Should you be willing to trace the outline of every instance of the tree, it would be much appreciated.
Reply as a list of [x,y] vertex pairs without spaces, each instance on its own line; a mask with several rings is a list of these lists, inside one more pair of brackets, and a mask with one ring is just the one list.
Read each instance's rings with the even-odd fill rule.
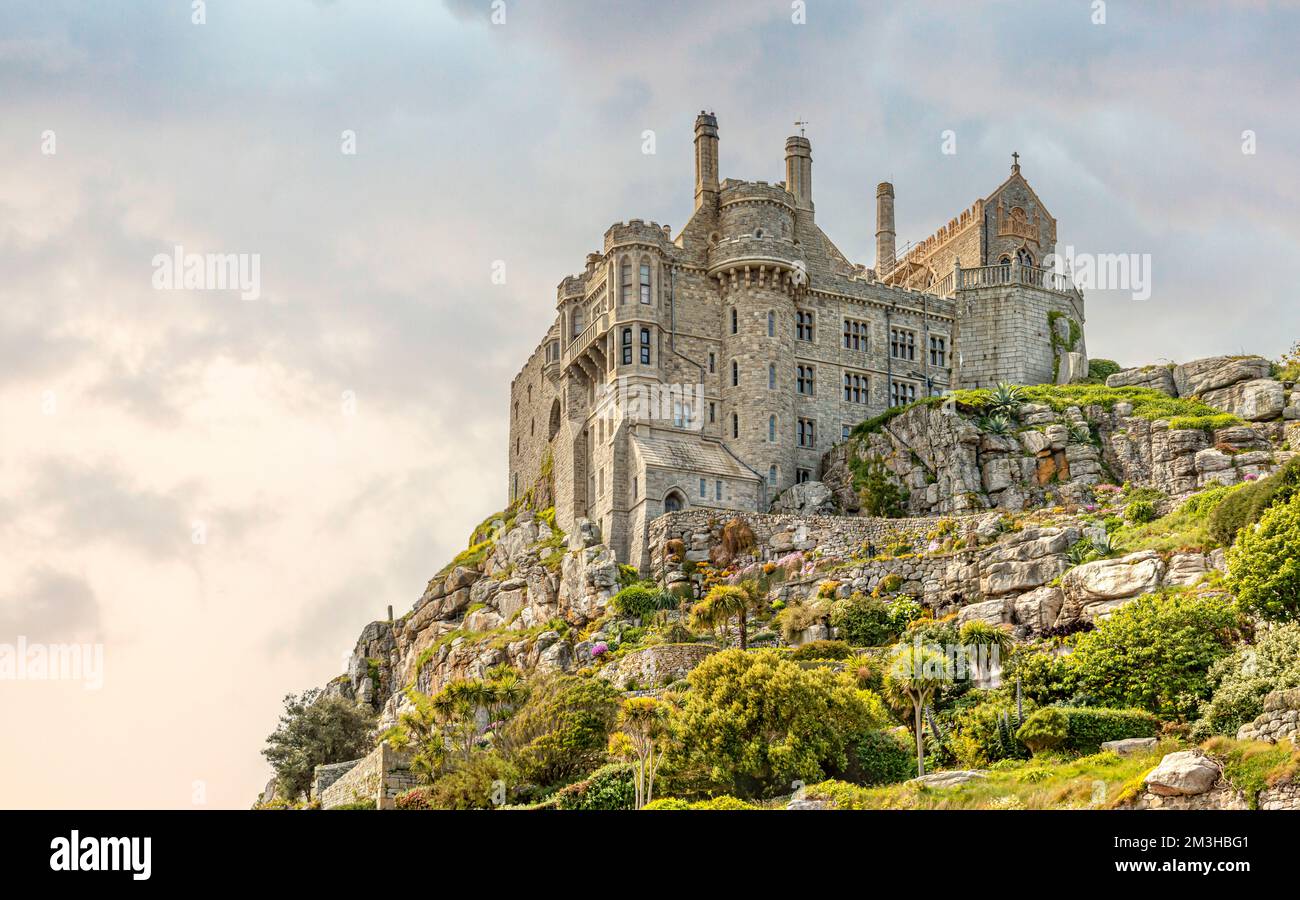
[[918,777],[925,775],[924,740],[922,716],[924,710],[940,687],[952,679],[950,662],[947,657],[920,643],[900,645],[884,679],[884,691],[898,701],[904,700],[911,704],[913,716],[913,728],[916,744]]
[[995,659],[1000,662],[1003,655],[1009,653],[1014,646],[1014,641],[1007,630],[979,620],[971,620],[962,625],[959,634],[960,644],[971,651],[971,662],[977,677],[991,675],[991,671],[986,671],[984,664],[987,660],[990,670]]
[[1284,621],[1300,619],[1300,492],[1284,502],[1273,505],[1264,512],[1257,526],[1244,528],[1228,554],[1229,575],[1227,583],[1245,609],[1267,619]]
[[643,621],[659,612],[675,608],[679,602],[675,596],[651,583],[639,582],[620,589],[610,601],[611,607],[619,614]]
[[745,650],[748,645],[748,615],[759,609],[764,598],[764,593],[756,580],[747,580],[738,585],[716,585],[706,594],[705,598],[692,608],[690,621],[693,627],[712,630],[720,627],[725,629],[732,619],[736,619],[740,649]]
[[849,749],[856,736],[885,724],[889,718],[878,696],[858,688],[851,674],[820,667],[805,669],[772,649],[748,652],[732,649],[713,654],[689,674],[684,706],[673,714],[674,743],[665,762],[665,773],[670,767],[675,779],[690,783],[693,789],[745,798],[788,793],[793,781],[812,783],[847,770]]
[[610,747],[612,754],[635,760],[635,809],[639,809],[653,799],[655,773],[661,759],[665,738],[668,732],[668,706],[652,697],[633,697],[625,701],[618,717],[619,732],[614,735]]
[[1209,668],[1219,659],[1229,653],[1238,634],[1241,616],[1235,604],[1224,596],[1171,589],[1138,597],[1098,624],[1095,630],[1077,636],[1074,652],[1067,659],[1077,688],[1091,704],[1115,707],[1139,707],[1167,719],[1184,720],[1195,714],[1199,703],[1210,695]]
[[286,695],[278,726],[268,738],[262,753],[276,772],[277,794],[294,799],[308,793],[316,766],[347,761],[363,756],[372,749],[371,733],[375,722],[374,712],[365,706],[338,696],[323,696],[321,691],[313,689],[298,695]]

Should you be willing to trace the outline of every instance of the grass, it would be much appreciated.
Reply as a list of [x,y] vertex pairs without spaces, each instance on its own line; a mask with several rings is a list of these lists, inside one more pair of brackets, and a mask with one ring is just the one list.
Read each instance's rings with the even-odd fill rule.
[[1126,553],[1149,549],[1164,552],[1183,550],[1209,550],[1220,544],[1209,532],[1210,516],[1219,503],[1242,485],[1213,486],[1190,497],[1164,517],[1139,525],[1126,525],[1116,530],[1112,537],[1118,550]]
[[988,777],[950,788],[936,789],[908,783],[866,788],[837,781],[822,782],[807,789],[807,798],[833,800],[841,809],[1066,809],[1107,808],[1116,804],[1158,764],[1163,755],[1179,748],[1166,743],[1149,752],[1123,757],[1110,753],[1100,753],[1074,759],[1041,757],[1024,761],[1004,761],[986,773]]
[[1257,808],[1259,793],[1265,789],[1294,779],[1300,771],[1300,753],[1289,740],[1272,743],[1253,741],[1239,741],[1226,737],[1212,738],[1203,745],[1206,752],[1222,761],[1225,778],[1245,795],[1248,805],[1253,809]]

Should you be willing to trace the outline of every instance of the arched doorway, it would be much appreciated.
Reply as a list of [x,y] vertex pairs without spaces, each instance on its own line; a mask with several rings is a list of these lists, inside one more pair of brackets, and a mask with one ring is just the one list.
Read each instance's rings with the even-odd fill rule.
[[679,491],[674,489],[667,494],[664,499],[664,512],[673,512],[682,510],[685,506],[685,496]]

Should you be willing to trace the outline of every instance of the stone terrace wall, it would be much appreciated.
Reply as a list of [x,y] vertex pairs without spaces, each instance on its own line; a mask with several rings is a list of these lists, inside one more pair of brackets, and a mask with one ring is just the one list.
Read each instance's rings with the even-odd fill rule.
[[[321,808],[326,809],[374,798],[379,809],[392,808],[394,799],[398,794],[417,786],[417,780],[411,772],[409,756],[393,749],[387,742],[383,742],[367,756],[351,765],[348,770],[320,792]],[[321,774],[318,767],[317,778]]]
[[1300,731],[1300,688],[1282,691],[1276,691],[1267,695],[1264,702],[1264,712],[1252,722],[1243,725],[1238,731],[1237,738],[1244,740],[1260,740],[1275,743],[1286,738],[1296,741]]
[[[688,560],[701,561],[708,559],[710,549],[719,539],[722,527],[736,517],[752,528],[758,543],[758,559],[764,559],[798,550],[807,551],[818,549],[824,557],[849,557],[860,554],[864,545],[871,544],[883,550],[885,545],[903,535],[923,535],[935,529],[939,522],[952,517],[881,518],[755,513],[720,513],[715,510],[690,509],[666,514],[652,521],[649,531],[649,545],[655,577],[663,578],[665,570],[664,544],[678,538],[686,544]],[[986,518],[998,513],[959,518],[963,527],[976,528]]]

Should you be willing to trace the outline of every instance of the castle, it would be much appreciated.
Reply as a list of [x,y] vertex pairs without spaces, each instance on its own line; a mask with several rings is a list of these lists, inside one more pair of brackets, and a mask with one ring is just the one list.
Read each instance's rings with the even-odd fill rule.
[[512,501],[549,474],[559,526],[570,532],[580,519],[590,520],[621,561],[644,566],[647,525],[664,512],[690,507],[766,511],[775,497],[795,483],[819,479],[822,455],[861,421],[897,405],[960,387],[1073,380],[1087,369],[1082,333],[1084,299],[1068,278],[1043,266],[1056,249],[1056,221],[1020,172],[1018,156],[1006,181],[897,259],[893,185],[878,187],[875,268],[850,262],[814,222],[811,142],[801,134],[785,141],[785,182],[719,180],[719,134],[716,116],[702,111],[695,121],[694,212],[681,232],[633,218],[606,230],[602,250],[588,254],[584,270],[558,284],[556,319],[511,384],[508,488]]

